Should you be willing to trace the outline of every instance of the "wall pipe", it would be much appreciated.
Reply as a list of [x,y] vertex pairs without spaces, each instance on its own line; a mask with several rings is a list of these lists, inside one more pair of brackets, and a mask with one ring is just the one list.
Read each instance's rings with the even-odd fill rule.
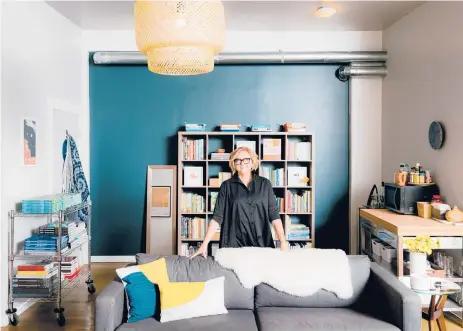
[[[230,53],[232,52],[219,53],[215,58],[215,64],[219,65],[236,64],[343,64],[336,72],[336,76],[343,81],[348,80],[350,76],[387,76],[387,71],[385,64],[387,57],[387,51],[320,52],[290,52],[278,51],[276,52],[248,52]],[[146,65],[147,61],[146,56],[138,52],[95,52],[93,56],[94,63],[100,65]]]

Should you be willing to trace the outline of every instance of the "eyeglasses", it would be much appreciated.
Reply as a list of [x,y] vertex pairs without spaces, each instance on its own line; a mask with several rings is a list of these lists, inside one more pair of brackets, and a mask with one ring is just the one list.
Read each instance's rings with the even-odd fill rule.
[[245,164],[249,164],[251,160],[250,158],[246,158],[242,159],[235,159],[234,162],[235,165]]

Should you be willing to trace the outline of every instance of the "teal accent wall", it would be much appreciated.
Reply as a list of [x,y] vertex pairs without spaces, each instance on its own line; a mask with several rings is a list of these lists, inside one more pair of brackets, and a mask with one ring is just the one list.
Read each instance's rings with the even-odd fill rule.
[[92,255],[132,255],[145,250],[145,227],[146,170],[148,165],[177,164],[177,134],[185,122],[207,124],[209,130],[223,122],[237,122],[243,125],[255,123],[269,123],[275,129],[286,122],[306,122],[309,132],[315,133],[316,173],[316,239],[317,247],[348,249],[349,237],[349,199],[348,195],[349,163],[348,83],[341,82],[335,78],[336,65],[249,65],[217,66],[213,72],[206,75],[186,77],[171,77],[152,74],[145,66],[113,66],[95,65],[90,63],[90,185],[93,204],[92,213]]

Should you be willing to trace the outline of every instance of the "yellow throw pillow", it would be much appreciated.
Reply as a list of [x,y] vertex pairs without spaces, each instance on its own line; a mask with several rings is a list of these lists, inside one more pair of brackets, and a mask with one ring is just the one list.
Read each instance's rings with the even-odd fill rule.
[[221,276],[204,282],[163,282],[158,284],[160,293],[161,312],[161,316],[160,320],[162,323],[172,321],[197,317],[224,314],[229,313],[225,306],[224,297],[224,283],[225,277]]

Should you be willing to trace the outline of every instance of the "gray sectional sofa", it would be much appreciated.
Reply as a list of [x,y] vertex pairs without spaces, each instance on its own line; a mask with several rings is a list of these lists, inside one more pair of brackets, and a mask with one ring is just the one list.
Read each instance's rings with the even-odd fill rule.
[[95,308],[95,331],[102,331],[266,331],[303,331],[314,330],[391,331],[395,330],[410,331],[421,331],[421,302],[419,296],[396,278],[364,256],[349,256],[354,292],[354,296],[348,300],[340,300],[334,294],[321,290],[311,296],[302,298],[291,296],[276,290],[266,284],[262,284],[253,289],[246,289],[241,286],[235,274],[231,271],[224,269],[210,257],[206,259],[199,257],[191,260],[178,256],[162,256],[138,254],[136,260],[138,264],[147,263],[159,258],[166,257],[169,281],[203,281],[225,275],[225,303],[228,310],[228,314],[161,323],[152,318],[134,323],[126,323],[126,307],[124,287],[118,279],[113,280],[97,297]]

